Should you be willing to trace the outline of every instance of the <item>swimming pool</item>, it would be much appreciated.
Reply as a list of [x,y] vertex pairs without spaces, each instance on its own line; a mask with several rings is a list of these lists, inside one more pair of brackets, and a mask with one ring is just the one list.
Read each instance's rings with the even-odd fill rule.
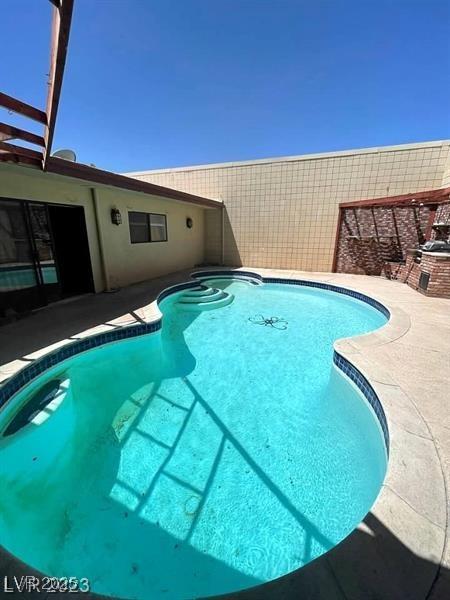
[[[334,356],[341,370],[333,365],[333,341],[373,330],[387,322],[386,312],[350,296],[315,287],[211,277],[202,281],[204,287],[169,290],[160,303],[164,327],[150,334],[102,346],[77,355],[48,368],[9,399],[0,415],[0,541],[10,552],[46,574],[89,578],[92,591],[128,598],[187,598],[220,594],[261,584],[294,570],[326,552],[352,531],[374,503],[387,469],[386,433],[370,404],[360,392],[368,382],[355,386],[341,374],[343,358]],[[357,373],[347,365],[347,373],[358,384]]]

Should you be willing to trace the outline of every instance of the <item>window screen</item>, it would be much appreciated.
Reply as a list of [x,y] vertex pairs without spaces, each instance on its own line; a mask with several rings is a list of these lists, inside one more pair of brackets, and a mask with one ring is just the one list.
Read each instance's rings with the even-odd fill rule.
[[150,214],[150,231],[151,241],[155,242],[160,241],[167,241],[166,215]]

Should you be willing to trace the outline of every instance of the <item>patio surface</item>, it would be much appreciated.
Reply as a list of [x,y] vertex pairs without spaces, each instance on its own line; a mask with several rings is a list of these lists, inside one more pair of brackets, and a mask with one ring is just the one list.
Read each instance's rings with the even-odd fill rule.
[[[388,473],[377,501],[358,528],[330,552],[290,575],[255,589],[234,594],[233,598],[244,600],[318,598],[329,600],[408,600],[438,600],[450,598],[450,545],[448,533],[448,491],[450,487],[450,412],[449,401],[450,367],[450,300],[427,298],[403,284],[374,277],[339,274],[287,271],[242,267],[262,275],[323,281],[354,289],[378,299],[391,310],[391,318],[388,324],[376,332],[336,342],[336,348],[364,374],[375,389],[386,412],[391,438]],[[53,305],[0,328],[0,381],[5,380],[38,357],[60,346],[98,332],[154,319],[159,314],[153,300],[164,287],[189,279],[191,269],[125,288],[114,294],[89,295],[72,301]],[[34,572],[0,550],[0,574],[13,577]],[[44,600],[47,594],[41,593],[35,596]],[[49,593],[49,599],[61,594]]]

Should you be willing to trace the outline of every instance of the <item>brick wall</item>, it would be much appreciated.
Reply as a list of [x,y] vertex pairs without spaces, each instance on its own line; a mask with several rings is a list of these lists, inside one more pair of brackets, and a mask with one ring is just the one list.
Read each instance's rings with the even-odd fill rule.
[[417,291],[419,287],[419,280],[421,272],[420,264],[415,261],[415,257],[413,253],[409,253],[407,257],[404,271],[403,276],[404,274],[403,281],[411,287]]
[[[421,258],[420,263],[415,263],[413,254],[409,254],[404,269],[404,280],[410,287],[427,296],[450,298],[450,257],[437,254],[428,254],[424,253]],[[423,272],[429,275],[429,280],[427,290],[423,289],[419,287],[420,277]]]
[[[426,296],[443,297],[450,298],[450,258],[446,258],[438,256],[423,255],[420,267],[422,272],[430,273],[430,279],[427,290],[423,292]],[[418,291],[422,291],[420,287]]]
[[[450,202],[445,204],[439,205],[436,211],[435,220],[434,218],[434,223],[442,223],[450,225]],[[448,230],[442,231],[433,231],[431,237],[433,239],[437,239],[446,240],[448,237]]]
[[416,247],[424,242],[430,216],[430,208],[426,206],[395,207],[382,207],[346,208],[342,210],[342,217],[338,240],[336,271],[341,272],[374,275],[380,275],[386,262],[392,262],[397,263],[405,260],[407,250]]

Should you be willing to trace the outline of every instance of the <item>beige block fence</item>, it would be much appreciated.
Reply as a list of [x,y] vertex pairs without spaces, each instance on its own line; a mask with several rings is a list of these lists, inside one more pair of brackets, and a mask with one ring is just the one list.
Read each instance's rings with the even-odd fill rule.
[[126,174],[138,179],[223,201],[225,208],[222,222],[221,211],[207,211],[205,218],[205,257],[208,262],[219,264],[223,260],[226,265],[240,265],[315,271],[330,271],[332,266],[339,203],[433,189],[443,187],[450,174],[450,142],[446,140],[433,142],[319,154],[138,172]]

